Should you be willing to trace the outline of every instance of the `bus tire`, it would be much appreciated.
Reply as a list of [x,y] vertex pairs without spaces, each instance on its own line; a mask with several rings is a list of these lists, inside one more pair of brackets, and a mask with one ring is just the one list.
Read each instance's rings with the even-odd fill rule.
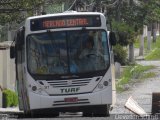
[[104,106],[101,106],[96,108],[93,114],[94,117],[106,117],[110,116],[109,112],[110,106],[108,105]]
[[53,117],[58,117],[59,116],[59,112],[55,112],[50,115]]
[[94,114],[90,111],[91,112],[87,111],[88,112],[84,111],[83,113],[83,117],[92,117],[92,114]]
[[59,116],[59,112],[54,112],[56,111],[52,112],[40,111],[32,111],[31,113],[31,117],[34,118],[39,118],[43,117],[41,118],[48,117],[58,117]]

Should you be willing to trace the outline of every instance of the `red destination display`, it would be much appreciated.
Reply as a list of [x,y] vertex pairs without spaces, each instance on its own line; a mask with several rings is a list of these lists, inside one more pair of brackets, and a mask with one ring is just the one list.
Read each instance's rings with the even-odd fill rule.
[[30,22],[30,27],[31,31],[35,31],[49,29],[63,28],[78,27],[99,27],[101,26],[101,22],[100,17],[99,15],[87,15],[85,16],[79,15],[77,16],[66,16],[50,17],[40,18],[32,19]]
[[46,28],[54,28],[65,27],[80,26],[87,26],[88,24],[88,20],[84,18],[79,18],[81,19],[73,19],[59,20],[52,20],[44,21],[43,23],[43,27]]

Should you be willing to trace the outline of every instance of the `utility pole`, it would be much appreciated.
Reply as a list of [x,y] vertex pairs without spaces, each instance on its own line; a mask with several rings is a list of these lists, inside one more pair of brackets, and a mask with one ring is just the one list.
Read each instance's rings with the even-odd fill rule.
[[[134,45],[132,41],[129,45],[129,60],[130,62],[134,62]],[[130,4],[129,4],[131,8],[133,5],[133,0],[130,0]]]
[[152,27],[153,25],[152,29],[153,27],[152,31],[153,29],[153,42],[156,43],[156,38],[157,26],[156,28],[157,23],[155,22],[153,22]]
[[149,25],[148,23],[147,30],[147,50],[149,50],[150,52],[151,48],[151,31],[152,27],[151,22]]
[[144,34],[143,30],[144,32],[143,28],[143,26],[140,32],[141,36],[140,34],[140,45],[139,52],[139,56],[143,56],[144,52]]

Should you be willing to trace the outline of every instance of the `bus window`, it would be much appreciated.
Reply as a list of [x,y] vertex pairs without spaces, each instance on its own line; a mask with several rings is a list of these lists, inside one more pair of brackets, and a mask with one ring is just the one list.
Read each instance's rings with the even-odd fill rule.
[[[105,31],[101,30],[87,30],[83,33],[80,29],[75,31],[71,31],[55,32],[35,34],[30,35],[27,37],[28,55],[28,66],[29,70],[35,74],[58,74],[62,75],[64,74],[75,73],[92,72],[101,70],[105,70],[109,64],[109,53],[107,35]],[[93,40],[93,48],[89,50],[85,50],[87,41],[90,38],[94,39]],[[83,59],[82,57],[81,53],[83,53]]]
[[[108,64],[109,64],[109,53],[108,46],[107,48],[108,42],[106,33],[105,31],[97,30],[88,30],[88,31],[80,33],[80,31],[69,32],[68,35],[68,36],[72,36],[70,35],[74,34],[71,38],[69,44],[69,50],[70,60],[74,61],[74,64],[75,62],[77,66],[76,67],[79,73],[87,72],[91,72],[95,71],[102,70],[106,69]],[[86,49],[86,45],[88,41],[89,38],[92,38],[94,43],[92,44],[94,44],[91,50],[87,49],[89,50]],[[101,37],[103,36],[101,35],[106,35],[106,36]],[[102,46],[101,47],[101,48],[98,47]]]

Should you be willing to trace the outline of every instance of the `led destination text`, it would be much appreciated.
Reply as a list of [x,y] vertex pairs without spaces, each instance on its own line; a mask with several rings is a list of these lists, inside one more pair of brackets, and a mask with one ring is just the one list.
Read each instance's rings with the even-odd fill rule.
[[80,26],[87,26],[88,24],[88,20],[84,18],[81,18],[77,19],[73,19],[59,20],[51,20],[43,21],[43,27],[46,28],[52,28],[65,27]]
[[30,30],[33,31],[43,30],[50,29],[64,28],[79,27],[100,27],[101,25],[101,21],[100,16],[96,15],[84,16],[86,15],[81,16],[77,15],[79,16],[62,16],[48,17],[33,19],[30,21]]

